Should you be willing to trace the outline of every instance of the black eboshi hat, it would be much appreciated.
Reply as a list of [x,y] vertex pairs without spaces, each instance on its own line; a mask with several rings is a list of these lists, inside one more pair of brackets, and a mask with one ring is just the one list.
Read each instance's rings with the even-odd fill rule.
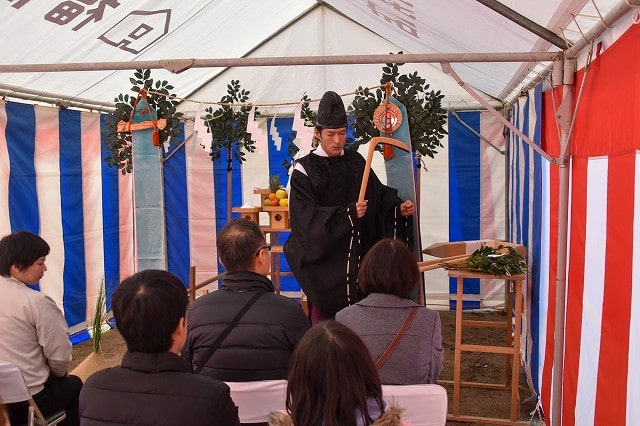
[[327,91],[323,96],[319,104],[316,125],[321,128],[334,129],[346,127],[348,123],[344,104],[341,97],[336,93],[332,91]]

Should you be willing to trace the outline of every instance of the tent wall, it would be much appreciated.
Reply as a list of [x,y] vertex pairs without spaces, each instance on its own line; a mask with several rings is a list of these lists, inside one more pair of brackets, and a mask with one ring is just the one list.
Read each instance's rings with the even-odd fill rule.
[[[640,300],[637,275],[639,254],[636,234],[640,216],[638,207],[640,127],[635,117],[640,109],[640,100],[634,95],[640,91],[640,61],[637,56],[640,36],[640,27],[633,26],[610,47],[594,59],[588,72],[579,71],[576,81],[576,100],[584,78],[584,91],[577,110],[574,132],[571,142],[568,257],[565,340],[561,420],[562,425],[613,424],[639,424],[640,412],[637,403],[640,392],[640,373],[636,364],[640,350]],[[529,324],[534,348],[526,350],[545,413],[551,413],[552,375],[554,330],[557,245],[558,168],[533,155],[514,138],[509,165],[514,186],[509,195],[514,201],[509,213],[512,238],[523,242],[527,240],[532,268],[528,292]],[[554,118],[562,97],[560,89],[543,93],[541,103],[537,91],[530,92],[528,98],[514,106],[514,120],[521,128],[539,131],[531,122],[542,118],[542,146],[555,157],[559,155],[558,132]]]
[[81,324],[92,315],[98,290],[103,280],[109,297],[121,278],[133,272],[133,230],[130,176],[123,176],[113,169],[109,169],[101,159],[105,156],[100,139],[101,116],[97,114],[7,102],[0,102],[0,232],[5,235],[13,231],[25,230],[40,234],[52,248],[47,260],[48,271],[40,283],[40,289],[52,298],[59,306],[63,306],[66,319],[70,326]]
[[[91,318],[98,287],[104,277],[109,296],[120,279],[132,273],[135,267],[132,178],[106,166],[102,159],[108,155],[100,141],[102,121],[99,114],[6,102],[2,102],[0,112],[0,157],[3,162],[0,171],[0,233],[4,235],[21,229],[39,233],[53,246],[48,261],[48,271],[40,286],[63,308],[68,322],[75,329],[80,329],[87,318]],[[435,159],[425,159],[428,172],[421,170],[421,217],[423,246],[454,239],[502,238],[504,225],[504,162],[501,155],[452,118],[451,136],[443,141],[445,146]],[[189,266],[197,266],[197,282],[218,274],[215,240],[216,231],[226,223],[227,164],[225,154],[213,163],[206,148],[208,134],[198,139],[188,124],[185,144],[164,154],[163,173],[166,212],[167,268],[187,283]],[[268,136],[268,150],[247,155],[247,161],[240,166],[234,159],[232,169],[233,205],[257,204],[261,201],[252,189],[267,187],[270,176],[278,174],[285,186],[288,178],[282,162],[286,156],[293,120],[289,116],[261,119],[261,125]],[[450,305],[450,286],[444,270],[426,273],[427,302],[436,308],[448,309]],[[494,135],[496,144],[503,145],[502,127],[488,113],[471,112],[460,114],[461,119],[477,131]],[[501,292],[490,283],[474,283],[468,291],[473,307],[491,307],[503,303]],[[293,293],[300,288],[292,277],[282,277],[282,289]],[[375,156],[374,169],[382,180],[386,179],[382,156]],[[471,188],[462,186],[462,182],[469,182],[471,178],[476,179]],[[285,259],[281,256],[282,270],[288,270]],[[269,223],[266,215],[260,218],[263,224]]]

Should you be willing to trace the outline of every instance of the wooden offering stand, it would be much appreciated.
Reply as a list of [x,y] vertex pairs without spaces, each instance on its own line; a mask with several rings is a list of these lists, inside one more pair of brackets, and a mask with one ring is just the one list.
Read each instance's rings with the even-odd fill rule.
[[[456,305],[456,324],[454,364],[454,381],[441,380],[437,383],[445,385],[453,385],[453,399],[450,413],[446,419],[451,421],[510,425],[529,424],[518,420],[520,408],[519,394],[521,325],[523,310],[523,285],[526,275],[496,276],[490,274],[457,269],[448,270],[448,276],[457,279]],[[464,289],[463,280],[469,278],[490,279],[503,281],[505,286],[506,316],[506,321],[463,320],[463,297]],[[511,412],[509,418],[491,418],[460,414],[460,387],[469,387],[485,389],[493,389],[510,391]],[[481,245],[497,248],[501,245],[507,247],[513,247],[522,257],[526,257],[526,248],[521,245],[498,240],[481,240],[477,241],[464,241],[437,243],[423,250],[424,253],[438,258],[417,263],[421,272],[443,267],[448,264],[462,263]],[[461,375],[461,364],[462,352],[505,354],[505,383],[480,383],[463,381]],[[472,345],[461,342],[463,327],[483,327],[500,328],[505,330],[504,345]]]
[[232,212],[241,214],[242,218],[250,220],[260,224],[259,216],[260,212],[266,212],[269,216],[269,226],[261,226],[262,232],[267,236],[268,235],[269,242],[272,246],[271,251],[271,277],[276,293],[280,294],[280,277],[286,275],[290,276],[292,272],[280,272],[280,256],[283,252],[283,247],[280,241],[280,232],[290,232],[290,227],[289,208],[281,206],[263,206],[263,201],[271,191],[267,188],[254,188],[254,194],[259,195],[259,207],[236,207],[232,208]]
[[[454,269],[448,272],[449,277],[457,278],[455,355],[454,360],[453,398],[452,413],[447,416],[447,420],[466,422],[484,422],[494,424],[510,425],[527,424],[529,422],[519,422],[518,417],[520,408],[519,393],[521,325],[523,309],[523,299],[522,288],[526,275],[496,276],[489,274]],[[505,287],[507,319],[503,322],[497,321],[463,320],[463,282],[464,278],[474,278],[504,280]],[[461,387],[471,387],[488,389],[511,390],[511,411],[509,419],[462,415],[459,411]],[[461,380],[461,362],[462,352],[475,352],[501,354],[506,355],[505,368],[505,383],[488,383],[466,382]],[[462,331],[464,326],[471,327],[489,327],[505,329],[505,346],[463,344],[462,339]],[[452,382],[442,381],[444,385]]]

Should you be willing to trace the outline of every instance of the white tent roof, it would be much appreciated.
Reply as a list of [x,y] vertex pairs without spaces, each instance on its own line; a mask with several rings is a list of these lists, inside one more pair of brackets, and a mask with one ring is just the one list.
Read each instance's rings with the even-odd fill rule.
[[[98,2],[91,6],[79,1],[69,2],[13,0],[0,3],[3,26],[0,37],[3,54],[0,60],[0,89],[18,87],[27,92],[44,92],[111,103],[117,94],[128,91],[132,70],[33,72],[33,64],[87,64],[187,58],[207,59],[252,57],[387,54],[401,50],[406,53],[471,53],[560,51],[555,46],[484,5],[478,0],[369,1],[353,0],[263,0],[259,2],[246,0],[151,0],[131,2]],[[234,68],[224,73],[220,68],[192,68],[178,74],[156,69],[151,75],[171,81],[178,96],[214,101],[222,96],[231,78],[240,79],[242,86],[252,92],[251,102],[263,103],[298,100],[306,90],[312,98],[329,89],[344,93],[352,91],[359,85],[376,85],[381,73],[380,64]],[[598,14],[604,15],[623,0],[539,0],[535,1],[501,0],[504,6],[573,43],[600,21]],[[517,86],[550,64],[493,62],[453,63],[460,77],[498,105],[519,90]],[[445,107],[472,108],[478,104],[435,64],[407,64],[402,73],[417,69],[432,87],[445,93]],[[14,72],[17,67],[30,72]]]

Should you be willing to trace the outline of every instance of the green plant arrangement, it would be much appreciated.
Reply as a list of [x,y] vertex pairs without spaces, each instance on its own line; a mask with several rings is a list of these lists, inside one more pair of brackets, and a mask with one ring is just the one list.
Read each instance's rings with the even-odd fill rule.
[[129,90],[135,94],[119,94],[115,99],[115,110],[105,117],[106,129],[104,133],[105,146],[110,153],[104,160],[111,167],[116,167],[121,170],[122,174],[130,173],[132,169],[132,135],[128,132],[118,132],[117,127],[119,121],[129,122],[135,101],[141,89],[148,91],[147,96],[150,106],[156,110],[158,119],[164,118],[167,122],[167,126],[159,131],[161,146],[164,141],[172,141],[182,135],[183,129],[181,123],[182,113],[175,111],[179,101],[174,98],[175,95],[169,92],[175,88],[168,81],[152,79],[150,70],[137,69],[129,80],[133,86]]
[[501,275],[508,276],[522,274],[528,270],[528,265],[513,247],[505,247],[500,245],[496,248],[487,246],[483,246],[472,253],[464,262],[456,263],[446,263],[442,266],[448,270],[453,269],[464,270],[491,274],[497,276]]
[[[251,92],[241,88],[239,80],[232,80],[227,87],[227,94],[222,97],[220,101],[221,106],[215,112],[212,107],[205,109],[206,114],[205,119],[208,129],[212,136],[210,155],[214,161],[220,157],[222,149],[228,152],[228,165],[230,169],[233,157],[241,164],[245,159],[245,151],[251,153],[255,152],[255,142],[251,140],[250,134],[246,132],[247,122],[251,106],[247,104]],[[244,104],[236,108],[235,104]],[[257,110],[255,116],[260,115]]]
[[103,333],[103,326],[106,322],[107,316],[105,304],[106,298],[104,280],[103,280],[99,290],[98,297],[96,301],[95,310],[91,327],[92,352],[99,353],[101,349],[101,340]]
[[[220,99],[220,107],[214,111],[212,107],[206,109],[205,121],[212,138],[210,154],[212,161],[219,159],[223,150],[227,152],[227,219],[231,220],[232,186],[231,172],[234,157],[240,164],[246,160],[245,152],[253,153],[256,149],[255,142],[251,140],[251,135],[246,132],[248,118],[251,107],[248,103],[250,91],[241,88],[239,80],[232,80],[227,87],[227,94]],[[255,117],[259,116],[259,112],[255,110]]]
[[[383,73],[380,81],[381,85],[391,81],[395,91],[394,97],[406,107],[411,141],[413,151],[432,158],[443,145],[441,140],[447,133],[444,127],[448,113],[442,106],[441,102],[444,96],[440,91],[429,90],[430,86],[426,81],[415,72],[408,74],[400,74],[399,69],[400,63],[388,63],[382,69]],[[380,136],[380,132],[375,126],[373,121],[374,111],[385,99],[385,92],[380,87],[374,91],[360,87],[352,103],[348,108],[348,112],[354,117],[352,128],[355,140],[352,148],[357,149],[360,145],[368,143],[372,137]]]

